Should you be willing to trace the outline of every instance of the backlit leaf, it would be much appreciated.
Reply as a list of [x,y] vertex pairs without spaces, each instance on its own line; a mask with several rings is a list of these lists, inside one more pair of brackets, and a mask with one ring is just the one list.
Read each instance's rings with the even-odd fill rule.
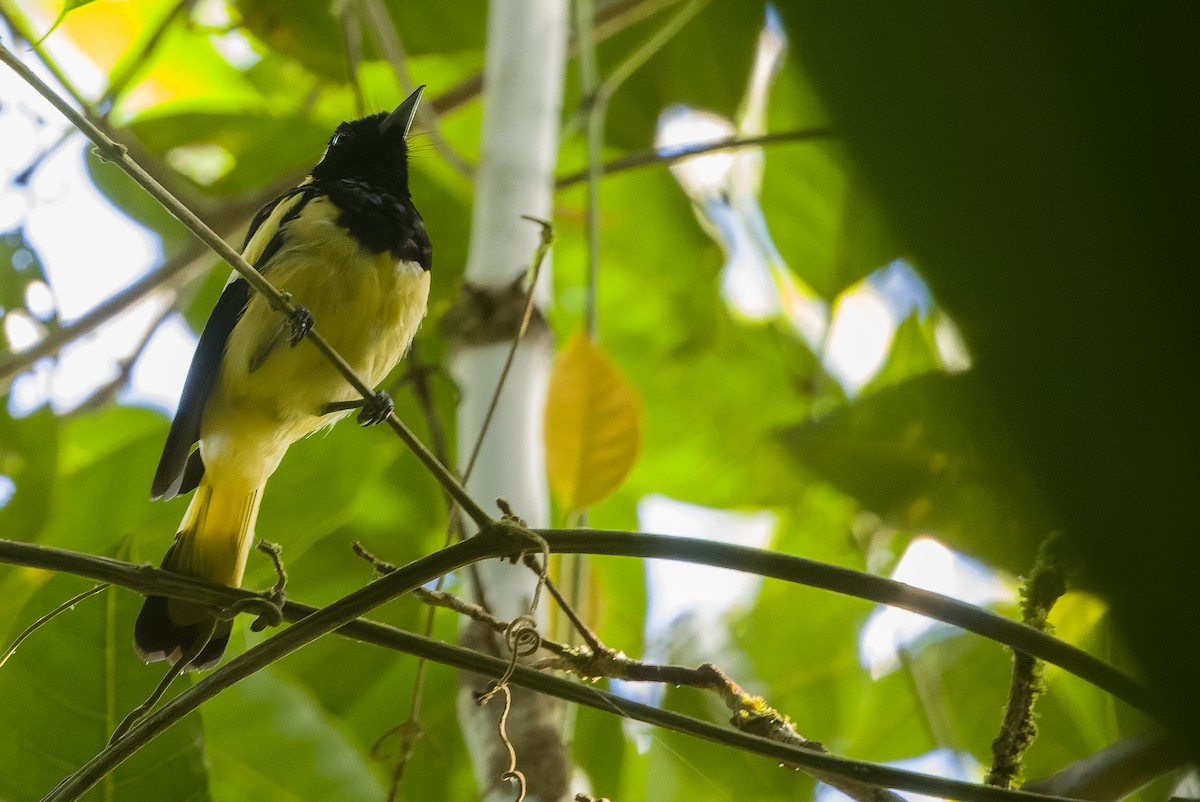
[[546,410],[545,429],[548,471],[551,488],[565,507],[572,510],[582,509],[604,499],[620,485],[633,465],[641,443],[641,420],[636,390],[620,372],[610,358],[595,346],[582,332],[577,332],[557,359],[550,381]]
[[1019,574],[1031,564],[1038,541],[1052,526],[1051,520],[1011,447],[999,435],[984,392],[973,374],[931,373],[888,387],[784,432],[783,441],[797,458],[895,527],[933,532],[950,544]]
[[76,9],[95,1],[93,0],[65,0],[61,9],[57,17],[50,27],[42,37],[39,43],[51,34],[63,21],[70,12]]

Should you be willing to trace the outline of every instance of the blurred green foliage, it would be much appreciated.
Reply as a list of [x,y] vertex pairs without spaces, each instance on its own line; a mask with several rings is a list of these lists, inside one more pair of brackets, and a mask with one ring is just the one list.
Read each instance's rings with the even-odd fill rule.
[[[697,224],[689,202],[665,168],[651,166],[603,181],[599,310],[603,345],[639,390],[646,414],[644,452],[624,487],[589,513],[595,526],[635,530],[637,501],[650,492],[721,508],[772,510],[779,518],[773,548],[855,568],[887,572],[914,532],[928,533],[1011,574],[1027,569],[1038,541],[1056,524],[1027,449],[1011,443],[995,380],[944,374],[933,331],[941,309],[902,320],[881,371],[852,400],[790,328],[778,323],[748,324],[732,316],[717,290],[723,255]],[[113,107],[119,135],[137,143],[171,186],[205,214],[266,195],[270,186],[305,173],[336,122],[357,114],[340,22],[324,0],[244,0],[230,4],[231,31],[246,38],[253,57],[239,63],[222,56],[219,32],[184,15],[146,57],[150,23],[172,11],[167,0],[81,6],[56,30],[109,71],[132,70],[133,79]],[[396,726],[407,718],[417,661],[330,636],[225,693],[139,754],[88,799],[167,800],[381,799],[391,776]],[[766,581],[747,608],[730,613],[721,654],[671,653],[675,661],[715,661],[840,755],[890,761],[949,746],[986,764],[1007,688],[1008,658],[998,646],[961,634],[918,648],[901,671],[873,680],[858,663],[858,633],[871,608],[851,599]],[[940,254],[906,247],[934,224],[969,230],[969,221],[904,213],[896,185],[878,178],[881,156],[856,166],[868,121],[844,110],[843,87],[829,77],[828,52],[807,33],[778,78],[768,119],[771,131],[826,125],[826,90],[850,141],[785,144],[768,150],[761,202],[780,250],[793,272],[831,303],[871,272],[914,252],[922,270]],[[170,421],[160,412],[114,405],[56,416],[45,409],[14,419],[5,396],[0,414],[0,470],[15,490],[0,508],[0,536],[157,563],[185,503],[150,504],[147,487]],[[296,599],[327,604],[369,580],[368,567],[348,549],[355,539],[388,561],[402,563],[441,547],[448,516],[438,487],[395,439],[346,425],[296,445],[270,482],[258,534],[282,545]],[[117,721],[148,694],[161,672],[139,665],[129,645],[136,597],[114,588],[38,632],[0,672],[0,800],[36,799],[98,750]],[[582,709],[572,718],[574,750],[596,793],[627,802],[673,799],[795,799],[813,789],[805,776],[686,737],[640,729],[609,715]],[[607,122],[606,158],[651,146],[659,111],[681,101],[732,116],[741,97],[763,11],[760,3],[714,1],[614,96]],[[434,98],[474,76],[483,61],[485,3],[405,3],[385,2],[410,57],[409,70]],[[437,249],[431,319],[417,339],[420,359],[440,367],[446,347],[433,323],[454,296],[466,255],[472,187],[427,145],[412,157],[413,191]],[[1047,774],[1145,724],[1072,677],[1053,671],[1027,776]],[[406,799],[470,799],[474,783],[455,713],[455,674],[435,665],[426,673],[421,739],[402,786]],[[595,558],[589,619],[607,643],[636,657],[644,652],[647,597],[644,567],[634,560]],[[561,334],[578,328],[585,302],[584,190],[575,186],[557,196],[553,328]],[[0,566],[0,643],[82,587],[79,580]],[[89,173],[116,205],[161,236],[168,254],[185,241],[183,231],[112,166],[90,160]],[[403,92],[367,36],[359,75],[369,111],[388,107]],[[1112,658],[1103,604],[1089,598],[1075,606],[1068,637]],[[22,302],[32,268],[13,262],[20,235],[8,234],[0,260],[0,314]],[[468,160],[479,154],[478,98],[442,119],[442,134]],[[224,282],[224,267],[187,290],[180,312],[198,330]],[[617,33],[599,48],[604,72],[644,41],[662,14]],[[710,720],[728,719],[716,700],[695,690],[669,689],[663,704]],[[998,338],[1022,323],[975,317],[965,302],[951,308],[973,349],[980,331]],[[207,182],[176,170],[198,146],[220,154],[229,168]],[[381,621],[420,630],[425,611],[404,598],[375,613]],[[456,390],[435,370],[433,412],[451,428]],[[852,79],[878,53],[850,40],[837,57]],[[396,411],[429,443],[426,419],[409,392],[400,391]],[[564,174],[583,165],[583,138],[569,128],[560,160]],[[247,574],[248,586],[270,585],[271,567],[255,554]],[[906,112],[930,125],[946,125],[947,111],[917,106]],[[443,612],[434,635],[453,640],[456,622]],[[580,103],[573,70],[566,100],[569,117]],[[232,650],[263,637],[237,627]],[[814,85],[803,63],[809,47],[822,81]],[[953,161],[944,174],[957,177],[975,165]],[[36,5],[0,0],[6,14]],[[986,216],[986,197],[964,211]]]

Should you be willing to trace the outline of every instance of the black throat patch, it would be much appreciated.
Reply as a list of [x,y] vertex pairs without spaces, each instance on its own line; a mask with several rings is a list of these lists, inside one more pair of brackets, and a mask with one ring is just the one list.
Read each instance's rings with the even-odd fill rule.
[[341,178],[316,181],[312,186],[314,194],[326,195],[339,211],[338,224],[344,228],[368,251],[375,254],[389,252],[395,260],[415,262],[425,270],[431,270],[432,248],[421,217],[409,199],[398,195],[366,180],[355,178]]

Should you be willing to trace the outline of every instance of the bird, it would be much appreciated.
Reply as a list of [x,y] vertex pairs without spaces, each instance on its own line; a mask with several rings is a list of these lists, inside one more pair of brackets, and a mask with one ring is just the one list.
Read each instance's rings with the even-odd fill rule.
[[[378,385],[406,353],[427,310],[433,247],[408,187],[408,134],[423,92],[422,85],[390,113],[381,112],[339,124],[313,171],[300,183],[260,209],[252,221],[242,251],[244,258],[297,305],[290,320],[234,271],[201,334],[151,487],[151,500],[165,500],[195,490],[162,568],[231,587],[240,587],[265,485],[293,442],[333,424],[359,406],[358,423],[369,426],[388,419],[395,404],[385,392],[365,400],[305,336],[316,320],[325,339],[372,388]],[[189,656],[183,670],[206,670],[220,663],[231,634],[231,621],[217,619],[211,607],[152,594],[145,601],[135,625],[134,648],[143,660],[176,663]]]

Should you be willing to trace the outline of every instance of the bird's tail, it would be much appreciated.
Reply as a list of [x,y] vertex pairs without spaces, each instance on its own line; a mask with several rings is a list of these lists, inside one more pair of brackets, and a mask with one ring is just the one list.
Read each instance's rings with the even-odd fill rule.
[[[206,476],[200,483],[185,514],[175,541],[163,561],[164,569],[234,587],[240,586],[259,508],[262,486],[214,485]],[[199,604],[158,596],[150,596],[146,600],[136,622],[134,646],[144,661],[151,662],[165,659],[174,665],[211,631],[211,636],[197,657],[189,662],[187,669],[209,669],[219,662],[230,637],[231,621],[213,620],[211,609]]]

